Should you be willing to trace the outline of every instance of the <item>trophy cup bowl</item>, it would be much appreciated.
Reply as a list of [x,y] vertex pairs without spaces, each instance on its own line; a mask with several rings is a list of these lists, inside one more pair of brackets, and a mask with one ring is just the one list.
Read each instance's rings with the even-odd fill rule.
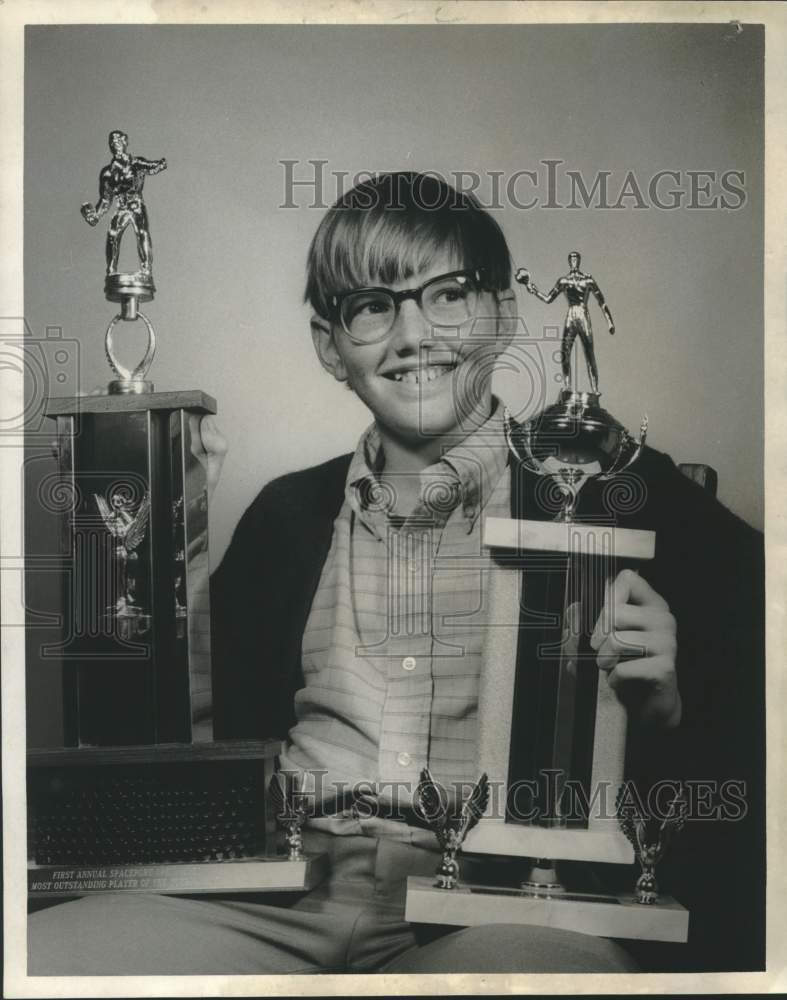
[[535,474],[552,477],[565,498],[564,509],[557,515],[557,520],[572,520],[578,491],[589,478],[610,479],[635,461],[644,445],[647,432],[647,418],[643,418],[638,440],[611,414],[599,405],[599,393],[562,389],[556,403],[521,425],[514,424],[507,409],[505,413],[505,428],[509,447],[520,463]]

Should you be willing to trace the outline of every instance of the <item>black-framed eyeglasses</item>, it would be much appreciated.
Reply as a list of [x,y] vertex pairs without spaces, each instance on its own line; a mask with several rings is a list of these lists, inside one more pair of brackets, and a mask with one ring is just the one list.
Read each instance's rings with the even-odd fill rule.
[[413,299],[418,305],[427,321],[437,327],[456,327],[476,317],[480,293],[484,290],[483,269],[453,271],[433,278],[419,287],[397,291],[384,287],[370,287],[351,290],[331,295],[328,301],[332,314],[331,318],[339,321],[349,338],[357,344],[369,344],[381,341],[389,334],[395,324],[402,301]]

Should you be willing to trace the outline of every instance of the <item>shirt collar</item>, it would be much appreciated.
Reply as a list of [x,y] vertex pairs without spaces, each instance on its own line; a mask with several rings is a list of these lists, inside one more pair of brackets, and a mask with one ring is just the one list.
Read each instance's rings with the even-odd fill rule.
[[[428,484],[417,507],[409,513],[410,517],[423,516],[443,525],[453,509],[461,503],[463,517],[469,533],[509,461],[503,426],[503,405],[493,396],[493,409],[490,417],[459,444],[447,450],[439,460],[422,471],[421,479]],[[352,510],[375,534],[380,534],[379,527],[386,522],[393,508],[394,492],[380,477],[385,461],[380,435],[375,423],[362,434],[350,464],[346,481],[345,496]]]

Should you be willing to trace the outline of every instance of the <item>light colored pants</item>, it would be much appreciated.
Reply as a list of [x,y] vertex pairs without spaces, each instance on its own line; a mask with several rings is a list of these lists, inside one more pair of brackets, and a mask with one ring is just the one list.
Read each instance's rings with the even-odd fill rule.
[[516,925],[498,924],[455,930],[420,927],[404,921],[404,901],[407,875],[432,875],[438,859],[436,852],[385,838],[358,835],[340,836],[306,830],[305,844],[307,851],[326,851],[330,858],[330,875],[310,893],[201,898],[125,893],[94,895],[30,914],[28,975],[256,974],[340,972],[636,972],[636,964],[616,943],[579,933]]

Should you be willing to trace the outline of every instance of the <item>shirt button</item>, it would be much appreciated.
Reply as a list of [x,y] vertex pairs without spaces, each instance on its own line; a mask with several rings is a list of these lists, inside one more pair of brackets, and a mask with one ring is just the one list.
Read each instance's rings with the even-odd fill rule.
[[411,656],[408,656],[403,659],[402,664],[403,669],[407,671],[412,671],[416,668],[417,662],[415,658]]
[[404,767],[408,767],[412,762],[412,758],[410,754],[406,752],[400,752],[397,756],[397,761],[400,766]]

